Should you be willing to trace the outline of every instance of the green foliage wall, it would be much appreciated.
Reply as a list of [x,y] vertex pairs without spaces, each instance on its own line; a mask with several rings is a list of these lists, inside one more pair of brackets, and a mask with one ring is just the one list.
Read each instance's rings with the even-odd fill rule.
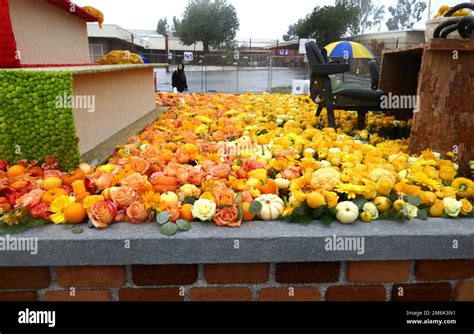
[[22,159],[43,161],[45,157],[49,155],[55,157],[59,162],[63,170],[76,169],[80,159],[72,106],[62,105],[58,108],[57,102],[59,96],[72,96],[72,72],[58,72],[11,70],[2,70],[0,74],[0,159],[4,159],[14,163]]

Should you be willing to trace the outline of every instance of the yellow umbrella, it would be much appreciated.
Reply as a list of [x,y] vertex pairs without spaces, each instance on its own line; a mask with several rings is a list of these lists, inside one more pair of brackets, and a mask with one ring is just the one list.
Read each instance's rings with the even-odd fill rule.
[[346,58],[344,59],[352,58],[357,59],[355,58],[362,59],[374,59],[375,57],[371,51],[363,45],[355,42],[345,41],[338,41],[340,42],[335,42],[328,45],[325,48],[328,54],[328,57],[333,58]]

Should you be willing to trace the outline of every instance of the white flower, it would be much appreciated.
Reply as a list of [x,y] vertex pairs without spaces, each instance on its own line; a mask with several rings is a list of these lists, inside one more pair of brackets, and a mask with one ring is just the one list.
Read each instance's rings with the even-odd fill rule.
[[320,160],[321,168],[328,168],[332,166],[332,165],[329,161],[325,160],[322,160],[321,162]]
[[445,208],[444,210],[447,215],[454,218],[458,217],[462,207],[462,203],[452,198],[444,198],[443,201]]
[[403,207],[403,212],[406,217],[412,219],[412,218],[416,218],[418,215],[418,209],[416,206],[409,203],[406,203]]
[[199,200],[195,202],[192,209],[192,213],[194,217],[199,219],[202,221],[210,221],[213,217],[216,212],[216,203],[210,200],[206,199],[199,199]]

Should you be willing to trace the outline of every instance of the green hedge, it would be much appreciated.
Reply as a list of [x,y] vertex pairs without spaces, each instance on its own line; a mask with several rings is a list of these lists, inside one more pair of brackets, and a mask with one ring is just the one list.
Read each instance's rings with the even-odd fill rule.
[[72,107],[62,108],[57,106],[58,96],[72,95],[72,73],[66,72],[26,71],[20,70],[2,70],[0,74],[0,159],[5,159],[13,163],[22,159],[43,161],[46,156],[54,156],[59,162],[63,170],[77,169],[80,157]]

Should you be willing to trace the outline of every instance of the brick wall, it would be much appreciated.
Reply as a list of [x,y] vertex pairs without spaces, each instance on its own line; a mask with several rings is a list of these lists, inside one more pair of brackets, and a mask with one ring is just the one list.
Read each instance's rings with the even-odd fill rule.
[[431,261],[346,262],[270,264],[222,264],[200,265],[114,266],[84,267],[42,267],[0,268],[0,301],[113,301],[249,301],[253,300],[270,301],[386,301],[390,300],[397,301],[474,301],[474,260]]

